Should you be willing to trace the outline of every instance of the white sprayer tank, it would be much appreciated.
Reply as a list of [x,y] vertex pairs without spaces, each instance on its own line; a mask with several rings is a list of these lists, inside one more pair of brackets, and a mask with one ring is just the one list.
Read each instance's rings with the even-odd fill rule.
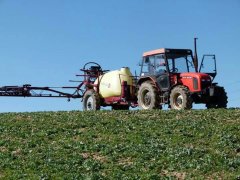
[[119,70],[112,71],[108,72],[103,75],[100,76],[99,79],[96,80],[94,84],[98,84],[99,81],[99,93],[102,98],[104,98],[116,96],[121,96],[122,92],[122,82],[125,81],[128,83],[126,84],[132,86],[133,84],[133,78],[132,73],[131,73],[129,68],[128,67],[124,67]]

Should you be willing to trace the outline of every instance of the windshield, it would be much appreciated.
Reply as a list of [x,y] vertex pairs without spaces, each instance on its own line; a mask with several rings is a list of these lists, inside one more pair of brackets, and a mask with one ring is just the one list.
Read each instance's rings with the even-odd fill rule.
[[179,56],[171,57],[169,55],[168,60],[169,71],[172,73],[176,73],[191,72],[195,72],[195,70],[192,62],[193,62],[192,56],[190,55],[186,55],[188,56],[183,56],[177,57]]

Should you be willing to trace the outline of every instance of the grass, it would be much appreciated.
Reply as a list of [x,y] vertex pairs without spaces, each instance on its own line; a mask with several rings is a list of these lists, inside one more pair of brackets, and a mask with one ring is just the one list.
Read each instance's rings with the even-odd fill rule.
[[240,179],[240,109],[230,109],[228,110],[220,109],[218,110],[166,111],[110,111],[88,112],[50,112],[28,113],[6,113],[0,114],[0,179],[121,179],[187,179],[191,178],[198,179]]

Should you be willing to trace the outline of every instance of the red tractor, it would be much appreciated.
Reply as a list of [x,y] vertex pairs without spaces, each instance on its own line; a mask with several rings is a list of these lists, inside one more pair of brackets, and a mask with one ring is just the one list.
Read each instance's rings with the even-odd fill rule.
[[196,37],[194,40],[195,51],[194,56],[191,49],[159,49],[143,53],[143,59],[141,65],[141,70],[137,85],[138,89],[137,97],[138,101],[138,106],[142,109],[161,109],[163,104],[168,104],[169,108],[178,110],[185,109],[191,109],[193,103],[200,104],[200,103],[205,104],[207,108],[227,108],[227,95],[223,87],[218,86],[217,83],[212,83],[217,73],[215,55],[204,55],[199,70],[198,67],[198,61],[196,49]]

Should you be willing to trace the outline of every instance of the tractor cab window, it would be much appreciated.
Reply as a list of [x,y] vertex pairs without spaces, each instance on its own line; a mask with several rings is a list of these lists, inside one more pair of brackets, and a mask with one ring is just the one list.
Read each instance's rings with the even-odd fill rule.
[[166,65],[165,60],[163,55],[159,56],[161,55],[157,56],[156,55],[155,64],[155,74],[159,74],[166,73]]
[[147,75],[159,75],[163,73],[167,72],[166,69],[166,65],[164,55],[160,54],[156,55],[150,56],[147,57],[144,57],[142,67],[142,72],[141,74],[142,76]]
[[193,72],[195,71],[194,67],[192,63],[192,56],[189,55],[187,56],[169,55],[171,56],[168,55],[168,61],[169,71],[172,73],[178,73],[189,72]]

